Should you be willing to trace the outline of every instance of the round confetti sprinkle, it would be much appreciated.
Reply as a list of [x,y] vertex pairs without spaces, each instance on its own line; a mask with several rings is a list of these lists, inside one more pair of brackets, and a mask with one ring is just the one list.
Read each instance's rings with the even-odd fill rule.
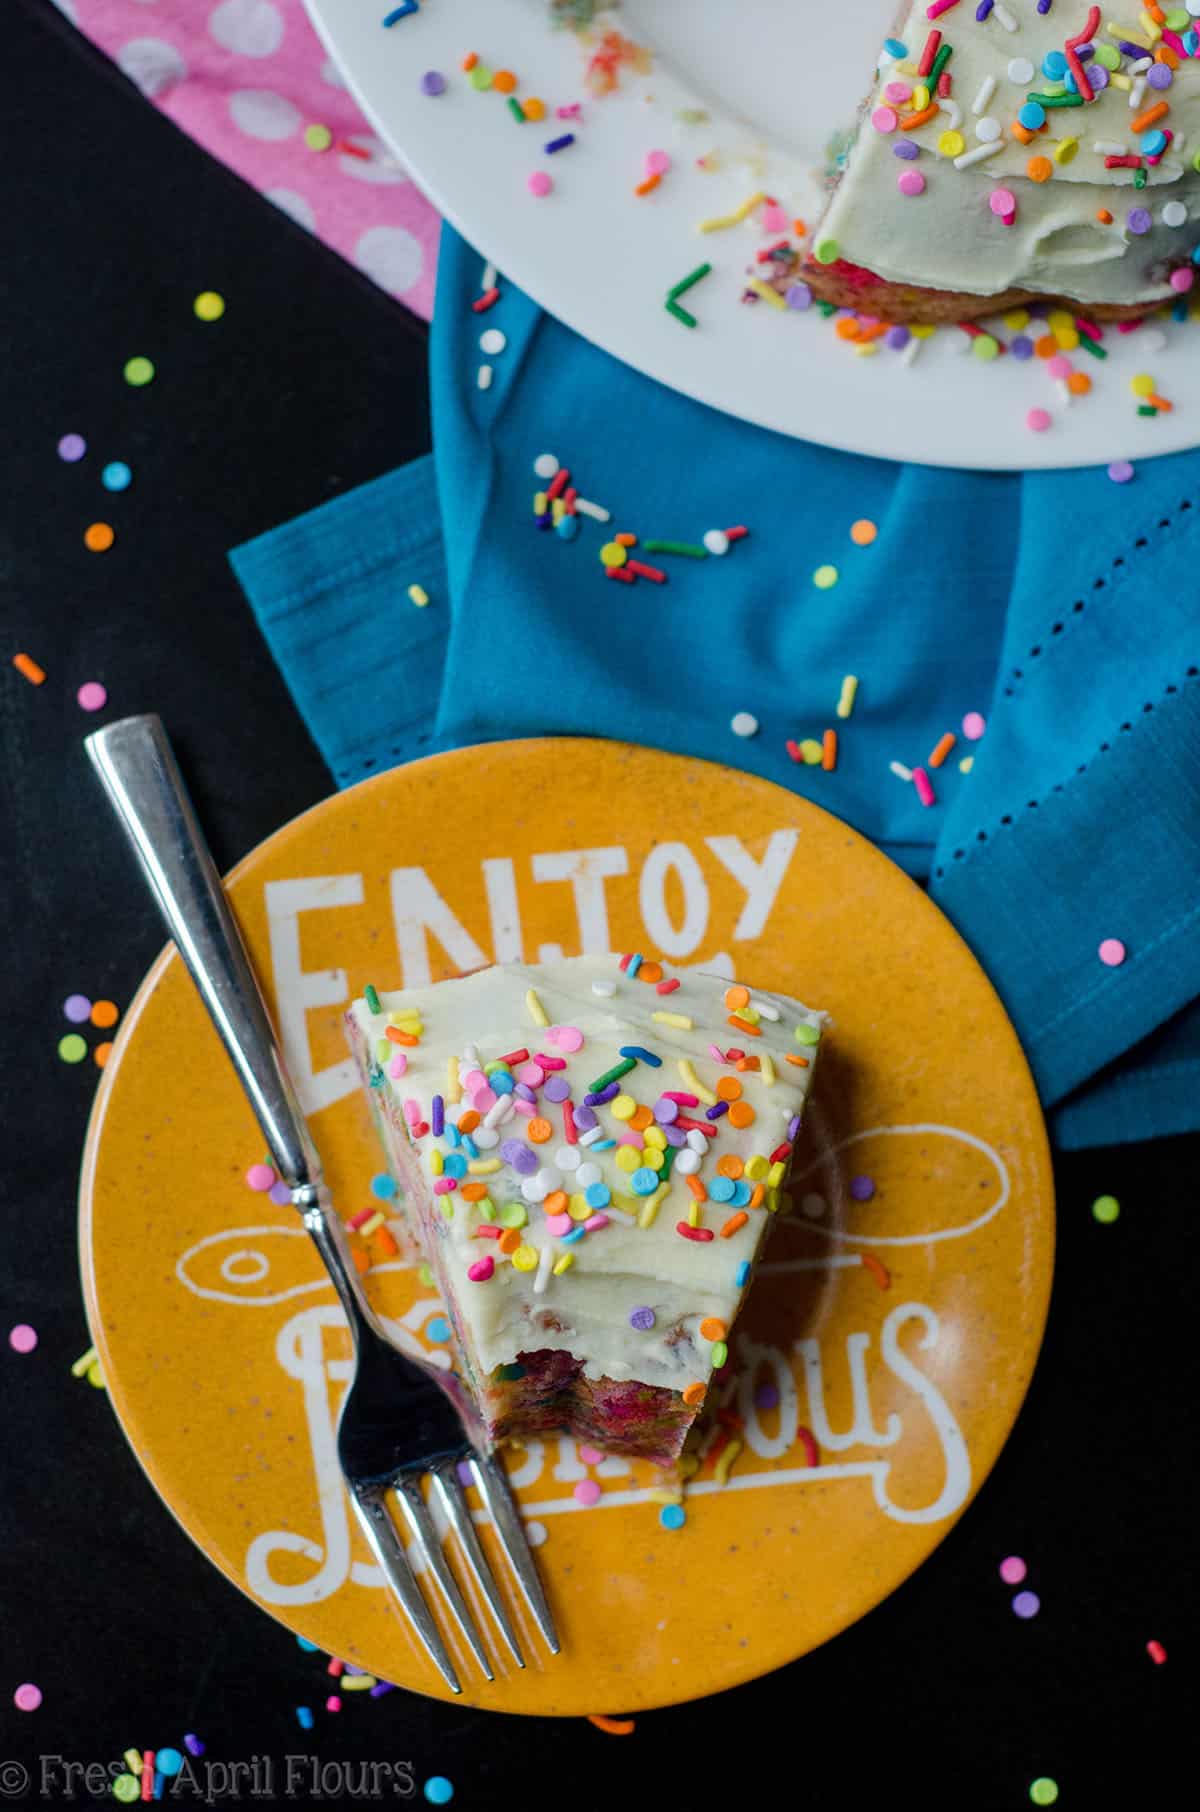
[[757,734],[759,727],[758,719],[750,713],[742,711],[735,714],[731,720],[731,730],[738,737],[747,738]]
[[1193,271],[1187,268],[1181,268],[1171,273],[1169,283],[1173,290],[1181,294],[1189,292],[1195,284],[1195,276]]
[[252,1191],[262,1193],[270,1190],[276,1181],[276,1172],[271,1165],[264,1163],[259,1163],[250,1167],[245,1174],[245,1182]]
[[68,433],[60,438],[57,444],[57,452],[60,459],[68,463],[76,463],[85,456],[87,449],[87,444],[83,436],[76,433]]
[[535,459],[533,467],[536,476],[548,480],[553,478],[559,470],[559,461],[552,453],[542,453]]
[[1025,334],[1017,334],[1009,345],[1009,352],[1021,362],[1026,361],[1032,357],[1034,352],[1033,342]]
[[920,155],[920,149],[917,144],[906,139],[895,144],[892,148],[893,154],[896,158],[906,161],[916,161]]
[[133,1803],[141,1800],[141,1787],[138,1778],[131,1773],[123,1772],[114,1779],[111,1790],[113,1796],[119,1803]]
[[1034,66],[1027,58],[1013,58],[1008,65],[1008,74],[1010,81],[1019,86],[1027,86],[1032,82],[1035,73]]
[[1177,228],[1186,224],[1188,217],[1187,208],[1183,203],[1172,201],[1163,206],[1161,213],[1161,219],[1164,225],[1173,228]]
[[964,736],[967,740],[976,741],[983,737],[986,727],[986,720],[980,713],[972,711],[966,714],[963,719],[961,727]]
[[424,1796],[428,1803],[438,1806],[448,1805],[454,1794],[454,1786],[447,1777],[438,1775],[429,1778],[424,1784],[423,1790]]
[[1147,208],[1132,208],[1127,214],[1126,223],[1128,230],[1136,236],[1142,236],[1149,232],[1153,223],[1152,216]]
[[904,195],[908,197],[917,197],[924,193],[926,186],[925,176],[918,170],[904,170],[897,179],[897,188]]
[[58,1054],[61,1060],[70,1064],[80,1063],[87,1054],[87,1046],[83,1037],[74,1033],[65,1035],[58,1043]]
[[287,1183],[281,1180],[275,1183],[267,1193],[269,1199],[274,1205],[279,1206],[291,1205],[291,1191]]
[[1040,1610],[1040,1598],[1033,1591],[1024,1591],[1016,1594],[1012,1602],[1012,1610],[1017,1617],[1023,1620],[1029,1620],[1036,1616]]
[[111,492],[121,492],[128,488],[132,480],[132,470],[124,461],[111,461],[102,469],[101,481],[105,489]]
[[897,128],[899,121],[895,109],[889,106],[880,106],[873,111],[871,118],[874,129],[884,135],[893,133]]
[[27,1354],[33,1351],[38,1343],[38,1336],[36,1330],[28,1324],[17,1324],[10,1330],[9,1337],[10,1346],[18,1353]]
[[664,1529],[672,1531],[682,1528],[686,1522],[686,1513],[681,1505],[669,1504],[662,1507],[659,1514],[659,1522]]
[[1036,183],[1043,183],[1049,181],[1054,171],[1054,166],[1050,159],[1042,156],[1034,156],[1029,159],[1026,166],[1026,173],[1030,180]]
[[578,1482],[574,1488],[573,1493],[574,1499],[584,1507],[593,1507],[599,1502],[601,1495],[601,1488],[598,1482],[592,1479],[585,1479]]
[[1105,938],[1098,947],[1098,955],[1103,964],[1110,967],[1120,966],[1126,959],[1126,947],[1119,939],[1111,938]]
[[89,525],[84,534],[85,547],[94,552],[103,552],[111,548],[115,540],[115,533],[111,526],[104,522],[96,522]]
[[397,1186],[393,1177],[387,1173],[378,1173],[372,1177],[370,1187],[372,1194],[380,1200],[391,1200],[397,1194]]
[[631,1326],[640,1331],[648,1331],[654,1327],[656,1319],[654,1310],[648,1306],[638,1306],[630,1313],[629,1320]]
[[419,86],[422,93],[429,96],[438,96],[445,92],[446,86],[445,77],[439,72],[435,70],[429,70],[422,75]]
[[592,1445],[584,1444],[578,1450],[580,1460],[586,1465],[598,1465],[604,1457],[603,1453]]
[[982,332],[971,339],[971,349],[973,356],[984,361],[994,360],[999,355],[1000,345],[994,336]]
[[155,1758],[156,1770],[169,1778],[178,1775],[183,1765],[183,1758],[180,1752],[172,1746],[155,1751]]
[[314,123],[307,126],[304,131],[304,140],[309,149],[318,152],[326,151],[333,142],[333,134],[328,126],[318,123]]
[[102,1069],[106,1066],[112,1053],[113,1045],[111,1041],[104,1041],[96,1046],[93,1050],[93,1060],[97,1066]]
[[43,1701],[43,1695],[41,1689],[35,1684],[26,1682],[19,1685],[14,1692],[13,1701],[17,1709],[26,1712],[32,1712],[39,1708]]
[[850,531],[850,538],[855,545],[866,546],[874,542],[878,534],[877,524],[866,518],[855,521],[852,525]]
[[1052,1805],[1058,1800],[1059,1792],[1057,1783],[1050,1777],[1038,1777],[1030,1784],[1029,1795],[1030,1799],[1035,1805],[1044,1807]]
[[123,375],[127,383],[134,387],[142,387],[152,382],[155,376],[155,366],[149,358],[138,355],[130,358],[123,367]]
[[553,181],[548,173],[540,170],[531,173],[527,179],[527,187],[529,192],[536,197],[541,198],[549,194],[553,187]]
[[816,587],[823,590],[832,588],[838,581],[839,575],[837,567],[828,563],[817,568],[813,575],[813,582]]
[[447,1344],[451,1338],[451,1331],[450,1324],[444,1316],[435,1316],[427,1323],[425,1331],[429,1340],[436,1344]]
[[873,1179],[866,1175],[858,1175],[851,1180],[850,1187],[850,1194],[856,1201],[867,1201],[873,1198],[875,1191],[875,1185]]
[[79,1024],[87,1022],[90,1018],[92,1004],[88,997],[78,994],[69,995],[63,1005],[64,1016],[72,1023]]
[[1007,1557],[1000,1563],[999,1570],[1000,1577],[1004,1583],[1012,1586],[1019,1585],[1025,1579],[1027,1572],[1027,1567],[1025,1562],[1021,1557],[1013,1555]]
[[504,333],[498,328],[491,328],[484,331],[480,337],[479,345],[481,350],[490,357],[503,352],[507,345],[507,339]]
[[1091,1210],[1094,1219],[1101,1224],[1112,1224],[1117,1220],[1120,1210],[1119,1200],[1110,1194],[1100,1195],[1093,1203]]
[[105,686],[97,681],[89,681],[80,686],[77,692],[77,702],[82,710],[93,712],[103,709],[107,702],[108,695]]
[[1052,417],[1045,409],[1035,408],[1029,411],[1026,417],[1026,424],[1031,431],[1040,433],[1048,430],[1052,425]]
[[1135,467],[1129,460],[1118,460],[1108,465],[1108,475],[1111,481],[1118,484],[1124,484],[1130,482],[1135,474]]
[[548,1529],[541,1521],[533,1520],[524,1525],[527,1542],[531,1548],[537,1548],[544,1544],[548,1538]]
[[784,297],[787,307],[794,310],[806,310],[811,306],[813,298],[811,288],[805,283],[800,280],[789,285]]
[[99,1000],[93,1004],[90,1015],[91,1023],[99,1029],[108,1029],[115,1025],[119,1017],[119,1010],[113,1002],[108,1000]]
[[835,263],[840,258],[840,243],[835,239],[824,239],[816,245],[814,255],[819,263],[826,265]]
[[722,530],[707,530],[703,536],[703,545],[710,554],[719,557],[727,553],[730,544],[726,535]]
[[203,291],[195,297],[193,303],[193,312],[198,319],[207,322],[212,322],[222,318],[226,308],[225,299],[216,291]]

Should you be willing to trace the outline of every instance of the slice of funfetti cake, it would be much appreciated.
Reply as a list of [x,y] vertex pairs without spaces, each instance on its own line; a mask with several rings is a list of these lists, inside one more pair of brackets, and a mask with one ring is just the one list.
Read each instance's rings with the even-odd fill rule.
[[494,967],[421,989],[384,993],[371,988],[347,1012],[347,1031],[416,1242],[432,1267],[455,1331],[467,1379],[492,1443],[562,1430],[617,1453],[671,1462],[703,1404],[711,1376],[727,1362],[728,1338],[781,1201],[804,1103],[811,1086],[825,1016],[792,1000],[694,970],[676,976],[657,963],[613,955]]

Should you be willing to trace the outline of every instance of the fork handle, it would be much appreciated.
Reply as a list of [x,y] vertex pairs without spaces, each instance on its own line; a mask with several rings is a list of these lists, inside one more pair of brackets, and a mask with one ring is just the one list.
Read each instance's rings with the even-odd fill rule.
[[119,720],[85,738],[85,747],[156,897],[166,924],[234,1065],[265,1138],[275,1169],[293,1191],[311,1188],[314,1207],[321,1176],[319,1159],[283,1065],[276,1038],[241,936],[160,719],[148,713]]

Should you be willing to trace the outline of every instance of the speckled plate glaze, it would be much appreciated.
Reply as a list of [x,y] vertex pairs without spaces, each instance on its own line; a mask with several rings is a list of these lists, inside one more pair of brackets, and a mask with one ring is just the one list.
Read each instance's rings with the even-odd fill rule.
[[[451,1637],[469,1703],[515,1712],[572,1715],[660,1706],[739,1684],[806,1653],[878,1604],[939,1544],[987,1475],[1017,1415],[1039,1348],[1052,1276],[1053,1204],[1047,1145],[1032,1080],[999,1000],[951,926],[899,869],[837,819],[767,782],[701,762],[590,740],[535,740],[463,750],[394,770],[328,800],[269,838],[230,875],[230,893],[283,1032],[337,1204],[347,1218],[368,1204],[381,1159],[345,1053],[340,1016],[351,993],[448,975],[494,957],[612,947],[738,974],[827,1008],[835,1019],[794,1178],[795,1217],[779,1227],[734,1342],[744,1446],[723,1485],[706,1462],[688,1488],[684,1529],[661,1527],[652,1468],[613,1459],[586,1466],[570,1440],[538,1442],[513,1455],[512,1474],[564,1636],[564,1654],[550,1663],[523,1627],[530,1667],[485,1687]],[[220,1569],[266,1610],[325,1650],[411,1689],[442,1697],[445,1690],[413,1646],[348,1518],[334,1459],[333,1428],[347,1373],[349,1334],[293,1211],[249,1190],[244,1173],[262,1157],[257,1130],[178,958],[165,952],[133,1002],[100,1085],[83,1165],[80,1248],[91,1324],[120,1423],[165,1504]],[[369,1272],[370,1294],[401,1340],[436,1354],[441,1306],[402,1254]],[[599,1506],[583,1510],[572,1493],[586,1475],[603,1487]]]
[[[900,5],[894,0],[624,0],[614,23],[655,56],[649,76],[623,76],[620,91],[593,101],[584,85],[585,52],[570,31],[551,29],[549,0],[431,0],[386,31],[384,0],[305,0],[314,23],[368,118],[446,218],[509,279],[572,328],[629,365],[696,399],[776,431],[853,452],[942,466],[1011,470],[1098,465],[1179,451],[1196,444],[1200,404],[1196,327],[1166,326],[1166,345],[1151,352],[1145,334],[1107,335],[1108,362],[1080,359],[1096,387],[1083,401],[1066,402],[1036,361],[983,363],[957,330],[940,330],[912,368],[891,352],[864,359],[836,338],[830,322],[740,301],[748,265],[769,239],[752,222],[701,236],[698,222],[729,213],[758,190],[777,197],[790,215],[816,220],[830,144],[844,145]],[[520,95],[544,99],[549,117],[517,124],[499,92],[475,92],[460,64],[470,50],[488,67],[517,74]],[[1138,417],[1128,381],[1143,370],[1154,375],[1175,409],[1152,420]],[[664,312],[667,291],[704,260],[713,272],[683,299],[699,324],[692,332]],[[574,146],[547,157],[542,146],[573,125],[554,118],[555,104],[584,103]],[[635,197],[650,150],[666,150],[673,166],[654,193]],[[536,200],[526,186],[535,170],[553,176],[553,193]],[[444,75],[447,89],[435,99],[421,92],[421,77],[431,69]],[[1033,407],[1052,413],[1051,431],[1031,433],[1025,419]],[[1034,19],[1036,0],[1015,0],[1011,10]],[[502,305],[478,324],[505,327]],[[683,111],[704,116],[685,126]]]

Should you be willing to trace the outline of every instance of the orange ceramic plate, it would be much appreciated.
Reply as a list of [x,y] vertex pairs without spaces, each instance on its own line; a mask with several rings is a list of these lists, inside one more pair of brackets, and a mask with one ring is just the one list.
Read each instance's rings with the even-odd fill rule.
[[[906,876],[838,820],[771,784],[715,766],[605,742],[545,739],[462,750],[395,770],[327,801],[271,837],[233,872],[230,893],[283,1033],[337,1205],[347,1217],[365,1207],[381,1160],[342,1043],[340,1015],[351,994],[451,975],[492,959],[611,948],[726,969],[830,1010],[835,1019],[794,1185],[795,1218],[779,1228],[735,1342],[742,1447],[723,1481],[709,1457],[687,1489],[685,1528],[662,1528],[652,1469],[611,1459],[587,1468],[570,1440],[538,1442],[514,1456],[513,1476],[559,1622],[565,1652],[551,1662],[525,1625],[530,1666],[487,1687],[456,1647],[467,1701],[505,1711],[568,1715],[656,1707],[732,1686],[800,1656],[853,1622],[901,1583],[944,1537],[992,1467],[1028,1386],[1046,1316],[1053,1252],[1051,1171],[1034,1085],[1001,1004],[957,934]],[[92,1328],[118,1416],[148,1475],[177,1518],[226,1575],[265,1609],[324,1649],[416,1691],[446,1694],[412,1644],[348,1518],[335,1466],[333,1433],[350,1347],[333,1295],[291,1209],[249,1191],[243,1175],[263,1155],[256,1127],[179,960],[170,953],[156,963],[128,1014],[97,1096],[82,1181],[82,1259]],[[400,1338],[434,1351],[440,1305],[403,1256],[375,1264],[368,1288]],[[589,1471],[604,1488],[599,1506],[582,1510],[572,1489]],[[851,1194],[854,1178],[871,1179],[870,1200]]]

